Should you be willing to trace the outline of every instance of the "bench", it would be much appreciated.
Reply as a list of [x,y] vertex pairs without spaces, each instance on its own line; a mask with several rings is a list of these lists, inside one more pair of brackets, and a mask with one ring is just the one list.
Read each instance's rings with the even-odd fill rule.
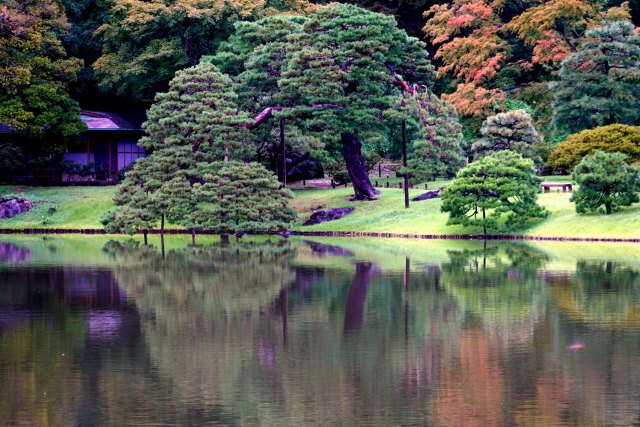
[[550,193],[552,188],[558,188],[559,193],[561,188],[563,193],[564,192],[572,192],[572,184],[568,183],[545,183],[541,184],[541,186],[542,190],[543,188],[544,193]]

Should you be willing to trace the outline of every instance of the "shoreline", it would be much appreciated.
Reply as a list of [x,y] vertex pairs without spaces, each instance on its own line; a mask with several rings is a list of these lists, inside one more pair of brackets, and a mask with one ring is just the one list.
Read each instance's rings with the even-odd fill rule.
[[[554,241],[579,242],[605,242],[628,243],[640,243],[640,237],[617,238],[589,237],[540,236],[507,234],[489,235],[457,234],[425,234],[378,232],[344,231],[288,231],[287,236],[329,237],[356,237],[389,238],[428,240],[497,240]],[[68,234],[91,235],[105,235],[109,234],[124,235],[123,233],[108,233],[102,229],[75,229],[53,228],[31,228],[27,229],[0,229],[0,235],[15,235],[22,234],[27,235]],[[170,229],[164,231],[164,235],[191,235],[191,230]],[[196,235],[215,235],[219,233],[208,230],[197,231]],[[249,235],[280,235],[285,234],[280,232],[262,233],[245,233]],[[159,230],[149,230],[147,234],[156,235],[161,234]],[[143,233],[135,233],[139,236]]]

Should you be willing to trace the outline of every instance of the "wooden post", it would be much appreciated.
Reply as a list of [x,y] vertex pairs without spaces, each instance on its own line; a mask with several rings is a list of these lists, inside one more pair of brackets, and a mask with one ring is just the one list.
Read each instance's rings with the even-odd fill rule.
[[196,246],[196,234],[195,229],[192,229],[191,232],[192,242],[192,246]]
[[376,180],[375,183],[375,187],[376,187],[380,186],[378,184],[378,180]]
[[382,176],[382,163],[379,163],[378,166],[379,178],[383,177]]
[[426,182],[424,185],[424,189],[427,190],[428,189],[428,185]]
[[280,143],[281,157],[282,179],[282,183],[283,187],[287,187],[287,182],[286,178],[287,174],[286,165],[286,156],[285,133],[285,122],[284,118],[280,118],[279,126],[280,128]]
[[409,193],[408,176],[408,172],[406,171],[407,165],[407,141],[406,124],[406,120],[403,120],[402,125],[402,140],[403,168],[405,169],[405,173],[403,174],[404,190],[405,208],[409,208]]
[[109,140],[108,145],[108,169],[107,178],[110,184],[112,181],[112,142],[113,141]]
[[331,187],[335,189],[336,187],[335,181],[332,179],[331,180]]
[[387,180],[386,184],[386,188],[389,188],[389,183]]

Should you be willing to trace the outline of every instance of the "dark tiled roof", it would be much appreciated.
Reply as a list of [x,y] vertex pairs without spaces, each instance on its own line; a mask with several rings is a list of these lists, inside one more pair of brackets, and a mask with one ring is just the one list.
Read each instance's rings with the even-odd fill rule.
[[96,111],[82,110],[81,113],[81,117],[87,126],[89,130],[142,130],[141,126],[144,120],[144,116],[141,114],[116,112],[100,112]]
[[[138,113],[104,112],[81,110],[81,117],[87,126],[89,131],[104,130],[142,130],[141,125],[145,119],[144,114]],[[0,133],[19,133],[16,129],[12,128],[7,125],[0,123]]]

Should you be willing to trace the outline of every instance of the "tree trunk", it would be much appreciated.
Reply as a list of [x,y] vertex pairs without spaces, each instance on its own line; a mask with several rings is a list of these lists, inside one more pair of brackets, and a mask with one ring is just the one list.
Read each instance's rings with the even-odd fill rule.
[[485,209],[483,206],[482,210],[483,218],[483,227],[485,243],[486,243],[487,234],[486,221]]
[[227,233],[222,233],[224,234],[220,234],[220,241],[222,246],[228,246],[230,241],[229,238],[229,234]]
[[144,245],[148,245],[148,230],[143,230],[144,241]]
[[195,229],[192,229],[191,232],[192,242],[192,246],[196,246],[196,233]]
[[279,123],[280,139],[280,159],[281,163],[280,165],[281,177],[281,182],[284,188],[287,186],[287,179],[286,156],[285,131],[285,123],[284,118],[281,118]]
[[341,134],[341,140],[343,148],[343,154],[349,176],[352,182],[354,190],[354,200],[376,200],[375,195],[379,193],[372,185],[368,175],[361,149],[362,144],[357,136],[350,132],[345,132]]
[[606,210],[606,214],[609,215],[612,213],[612,203],[610,202],[606,202],[605,205]]

